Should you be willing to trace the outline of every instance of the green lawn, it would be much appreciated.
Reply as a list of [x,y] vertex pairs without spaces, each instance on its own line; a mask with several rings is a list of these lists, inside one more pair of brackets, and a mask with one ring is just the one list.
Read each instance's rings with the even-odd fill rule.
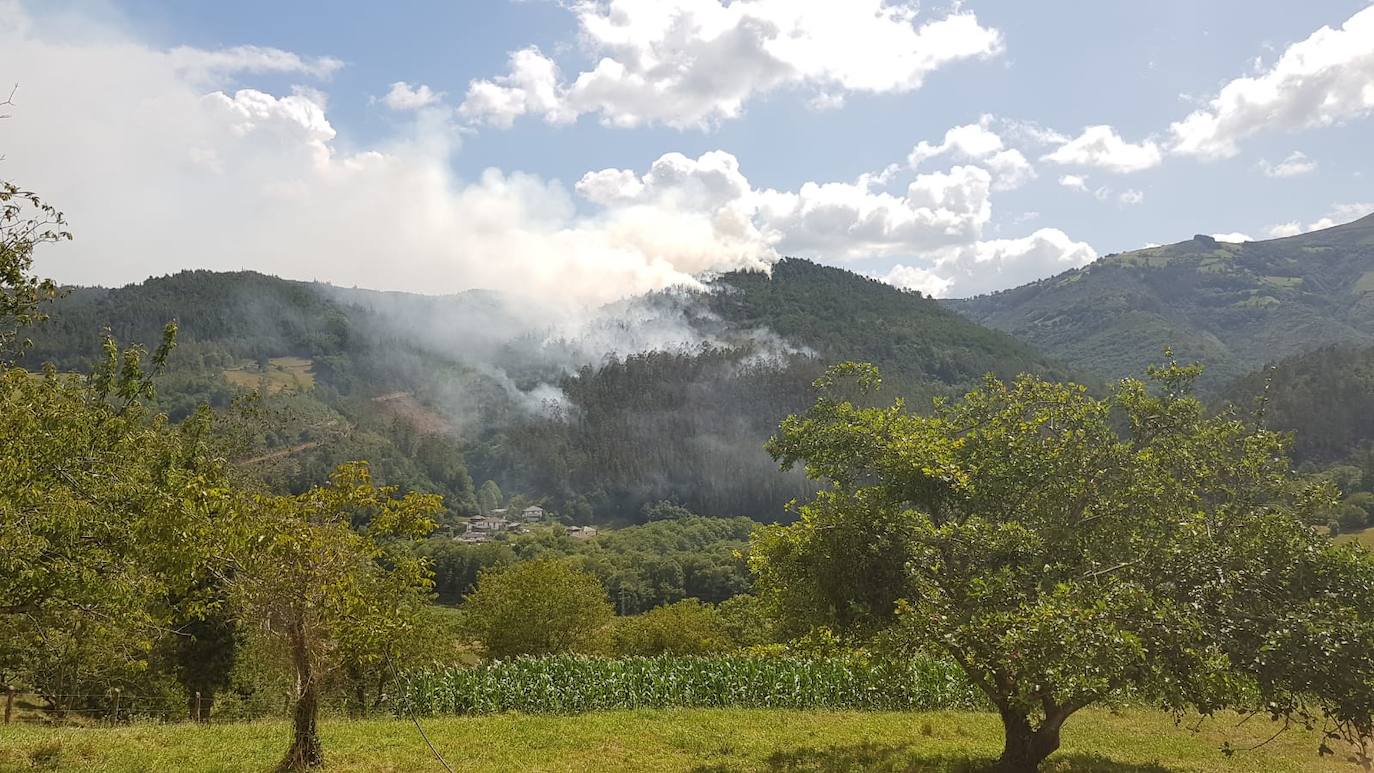
[[[915,714],[808,712],[769,710],[678,710],[598,713],[569,717],[513,715],[421,720],[430,738],[457,771],[822,771],[970,771],[985,765],[1000,749],[1000,725],[993,714],[945,712]],[[1227,758],[1219,750],[1224,739],[1241,748],[1261,745],[1277,728],[1261,717],[1239,725],[1234,715],[1205,721],[1196,733],[1157,712],[1133,709],[1118,713],[1095,709],[1077,714],[1065,728],[1064,748],[1045,768],[1056,773],[1198,771],[1351,771],[1350,762],[1316,757],[1317,736],[1298,730],[1285,732],[1258,749]],[[185,771],[255,771],[269,769],[286,746],[289,729],[284,721],[203,726],[141,725],[118,728],[51,728],[28,725],[0,726],[0,770]],[[329,771],[441,771],[411,723],[397,720],[334,721],[321,724]]]

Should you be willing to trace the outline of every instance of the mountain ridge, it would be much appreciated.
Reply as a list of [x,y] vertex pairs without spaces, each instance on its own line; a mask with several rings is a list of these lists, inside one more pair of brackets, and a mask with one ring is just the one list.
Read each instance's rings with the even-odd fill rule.
[[1374,213],[1343,225],[1279,239],[1229,244],[1201,234],[1185,241],[1105,256],[1089,265],[994,294],[945,302],[972,320],[1008,333],[1054,358],[1106,380],[1139,373],[1169,346],[1179,357],[1201,361],[1207,366],[1204,384],[1214,389],[1269,362],[1326,345],[1374,343],[1374,217]]

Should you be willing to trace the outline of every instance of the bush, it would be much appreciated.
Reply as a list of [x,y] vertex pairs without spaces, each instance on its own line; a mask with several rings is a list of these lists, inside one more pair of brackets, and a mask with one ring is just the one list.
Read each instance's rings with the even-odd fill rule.
[[753,647],[776,643],[780,640],[777,624],[763,600],[751,594],[741,594],[721,602],[717,607],[717,611],[728,636],[737,647]]
[[658,607],[640,615],[618,618],[614,632],[615,651],[620,655],[703,655],[730,649],[732,644],[717,609],[694,599],[687,599],[676,603]]
[[469,628],[483,646],[489,658],[506,658],[522,655],[543,655],[572,652],[593,653],[606,651],[613,610],[604,588],[595,576],[575,570],[561,561],[537,560],[482,571],[476,589],[467,599],[462,608]]
[[1333,512],[1334,519],[1342,533],[1356,532],[1365,528],[1368,521],[1368,515],[1364,509],[1348,502],[1342,502],[1336,506]]

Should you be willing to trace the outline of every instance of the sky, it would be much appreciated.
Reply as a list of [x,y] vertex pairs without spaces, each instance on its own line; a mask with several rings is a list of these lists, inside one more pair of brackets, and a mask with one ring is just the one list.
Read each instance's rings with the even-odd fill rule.
[[436,293],[488,287],[548,302],[599,303],[733,269],[764,269],[784,255],[816,259],[935,296],[960,297],[1012,287],[1118,252],[1206,233],[1230,240],[1274,238],[1332,225],[1374,212],[1374,7],[1366,0],[1157,0],[1147,3],[999,0],[915,3],[886,0],[462,0],[395,3],[319,1],[0,0],[0,83],[18,86],[0,124],[0,177],[40,193],[65,211],[76,240],[39,252],[39,271],[67,283],[120,285],[187,268],[246,269],[349,286]]

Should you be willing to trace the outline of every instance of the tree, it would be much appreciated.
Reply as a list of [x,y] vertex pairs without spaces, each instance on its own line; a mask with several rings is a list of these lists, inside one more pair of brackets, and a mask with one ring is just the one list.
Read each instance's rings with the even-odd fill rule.
[[479,507],[482,514],[486,514],[500,507],[504,499],[502,491],[496,482],[492,480],[487,480],[480,488],[477,493],[477,498]]
[[[429,534],[443,505],[439,496],[412,493],[397,499],[395,488],[374,486],[365,463],[338,467],[328,484],[294,496],[259,496],[238,525],[233,548],[220,573],[245,620],[260,621],[286,648],[297,681],[296,700],[293,715],[293,741],[278,770],[300,770],[322,764],[323,755],[316,727],[321,683],[343,651],[357,664],[384,660],[413,634],[426,603],[431,581],[425,563],[414,555],[405,541]],[[366,524],[355,531],[353,522]]]
[[1061,726],[1074,712],[1131,687],[1177,712],[1238,707],[1289,719],[1324,719],[1333,734],[1367,744],[1374,712],[1374,604],[1365,589],[1374,586],[1374,556],[1334,547],[1305,524],[1313,512],[1331,499],[1331,490],[1307,487],[1289,470],[1283,435],[1251,427],[1230,412],[1210,417],[1189,390],[1200,368],[1171,365],[1150,370],[1157,387],[1125,379],[1103,400],[1081,388],[1023,376],[1008,385],[991,377],[957,403],[937,402],[932,416],[911,415],[901,403],[868,409],[837,397],[846,384],[873,391],[880,383],[873,367],[846,363],[817,382],[820,397],[807,413],[786,419],[768,447],[785,468],[802,463],[809,476],[830,484],[801,509],[801,521],[757,535],[752,560],[761,588],[778,611],[796,624],[829,625],[865,632],[897,628],[919,645],[942,651],[959,665],[997,708],[1006,731],[1001,770],[1030,771],[1058,747]]
[[593,575],[578,571],[561,562],[552,560],[535,560],[482,571],[476,590],[463,603],[468,623],[490,657],[507,658],[522,655],[541,655],[568,652],[599,652],[605,650],[613,609],[599,580]]
[[57,286],[50,280],[37,278],[32,272],[33,250],[37,244],[71,239],[63,214],[35,194],[7,181],[0,181],[0,366],[11,364],[29,343],[22,336],[23,329],[44,319],[43,304],[57,297]]
[[618,618],[614,633],[615,650],[618,655],[703,655],[730,649],[731,641],[718,610],[695,599],[686,599],[672,604],[657,607],[639,615]]

